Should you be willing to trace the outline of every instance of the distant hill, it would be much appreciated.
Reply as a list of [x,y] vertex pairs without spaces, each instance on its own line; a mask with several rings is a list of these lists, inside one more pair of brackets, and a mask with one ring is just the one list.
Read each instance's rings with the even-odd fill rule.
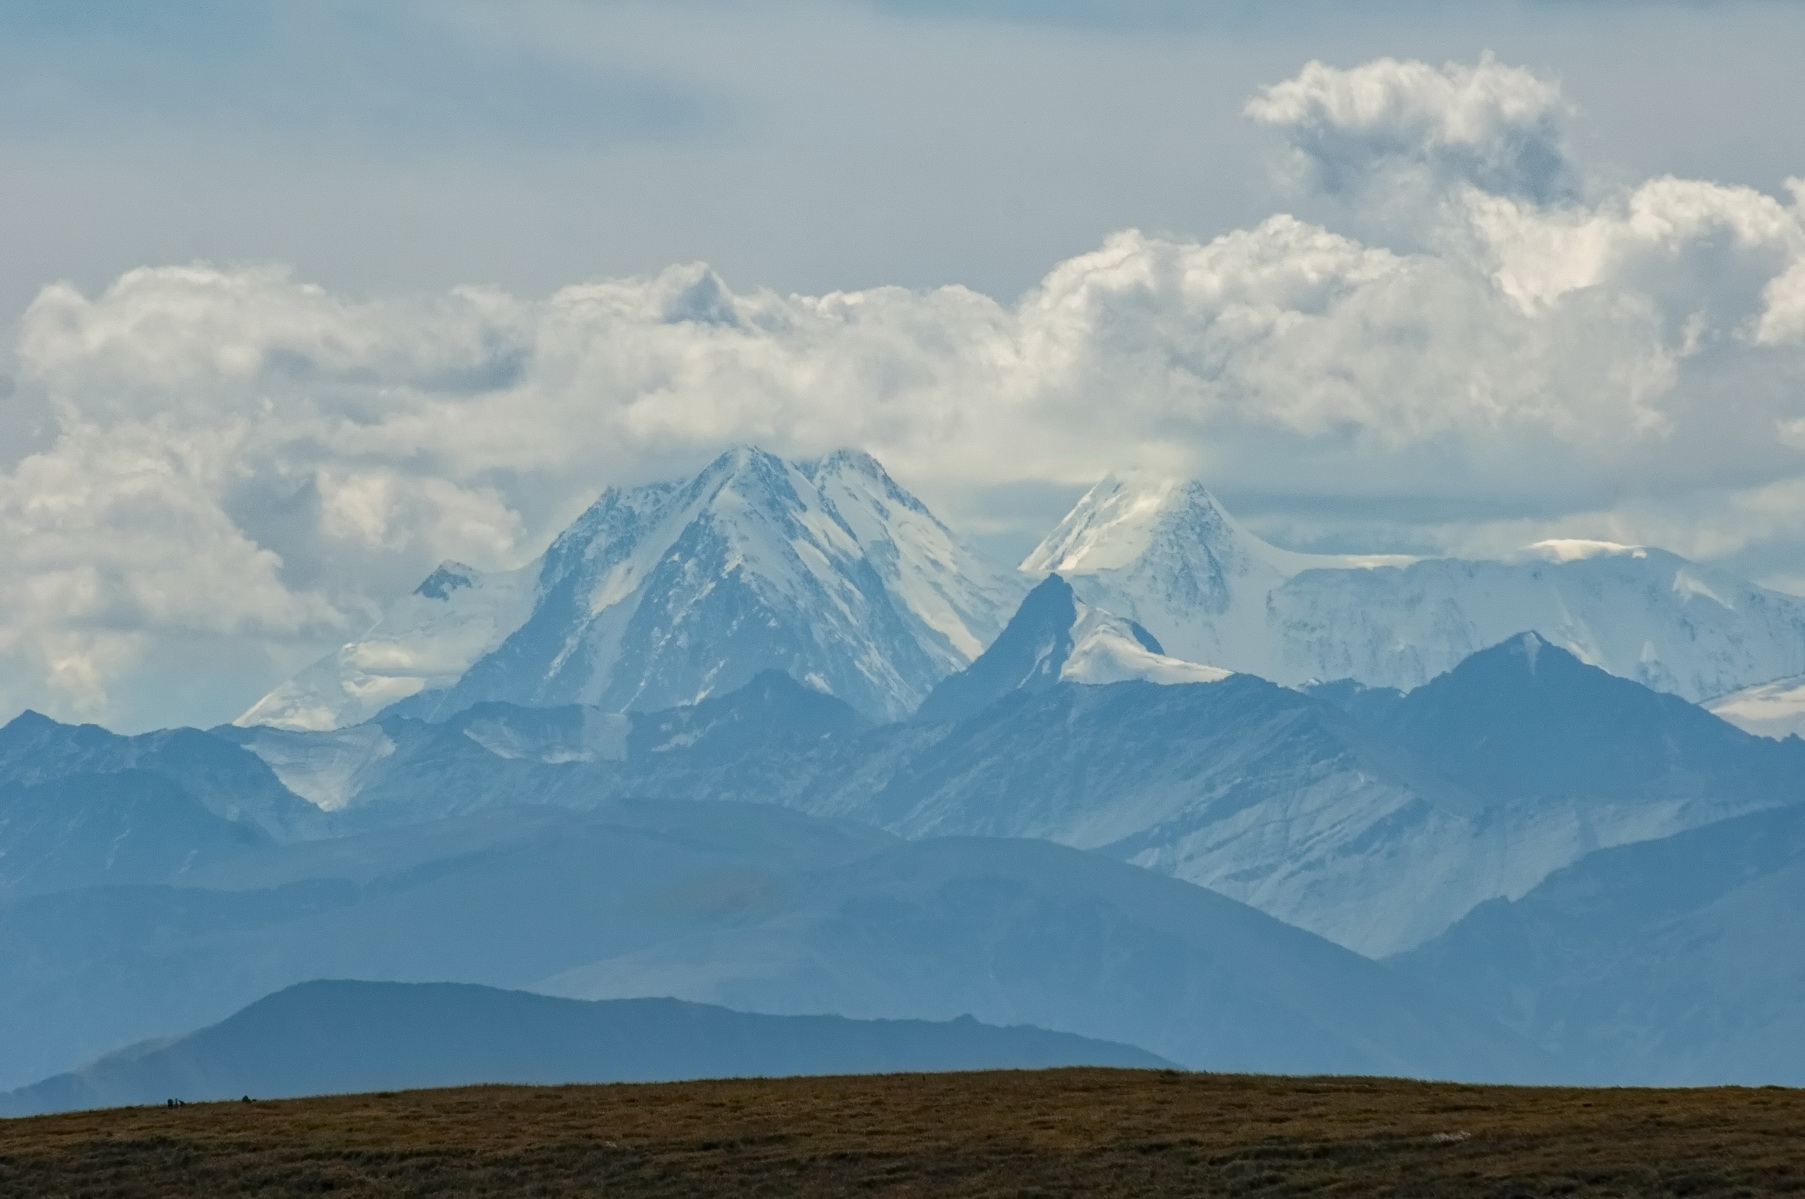
[[184,1100],[280,1097],[465,1085],[484,1082],[553,1083],[1040,1068],[1081,1065],[1158,1069],[1172,1063],[1133,1047],[1025,1026],[999,1028],[965,1017],[945,1022],[758,1015],[665,998],[586,1002],[472,985],[314,981],[266,997],[218,1024],[172,1041],[152,1042],[103,1057],[82,1069],[0,1096],[0,1114],[11,1115]]
[[320,977],[467,982],[589,999],[671,996],[751,1011],[943,1020],[968,1013],[992,1025],[1027,1024],[1140,1046],[1188,1067],[1523,1080],[1546,1075],[1537,1051],[1515,1035],[1373,962],[1206,890],[1096,855],[1042,842],[963,838],[914,842],[768,805],[659,801],[610,804],[591,812],[516,809],[245,854],[205,867],[183,886],[91,887],[0,905],[0,1026],[32,1033],[0,1039],[0,1079],[25,1085],[126,1044],[210,1024],[283,987]]

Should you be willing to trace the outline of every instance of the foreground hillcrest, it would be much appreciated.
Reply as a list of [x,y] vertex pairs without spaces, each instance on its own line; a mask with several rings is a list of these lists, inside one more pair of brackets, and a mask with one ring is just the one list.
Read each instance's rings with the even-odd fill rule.
[[1141,625],[1172,655],[1289,684],[1350,677],[1368,685],[1412,689],[1451,669],[1468,656],[1528,628],[1603,670],[1697,702],[1789,675],[1805,674],[1805,600],[1774,592],[1660,549],[1590,541],[1544,541],[1500,560],[1307,555],[1272,547],[1234,520],[1201,483],[1114,475],[1097,484],[1022,565],[1023,570],[1061,572],[1081,599]]
[[259,701],[237,723],[320,730],[358,723],[400,700],[399,712],[433,718],[491,699],[536,706],[583,702],[612,710],[665,708],[735,689],[765,669],[780,669],[880,720],[905,717],[940,679],[970,663],[998,633],[1028,586],[1026,578],[983,561],[865,453],[847,449],[817,460],[789,462],[753,447],[735,447],[688,481],[609,489],[533,563],[507,574],[487,575],[447,563],[365,635]]

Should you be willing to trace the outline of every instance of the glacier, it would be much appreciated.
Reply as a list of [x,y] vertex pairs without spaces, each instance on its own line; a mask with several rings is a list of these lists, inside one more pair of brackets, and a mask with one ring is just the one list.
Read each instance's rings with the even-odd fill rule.
[[1272,547],[1235,520],[1200,482],[1114,475],[1096,484],[1021,565],[1024,572],[1060,572],[1082,600],[1134,621],[1155,636],[1170,655],[1291,685],[1349,677],[1369,686],[1409,689],[1422,685],[1476,652],[1527,629],[1610,673],[1699,702],[1805,671],[1805,602],[1660,549],[1577,539],[1544,541],[1496,559],[1307,555]]

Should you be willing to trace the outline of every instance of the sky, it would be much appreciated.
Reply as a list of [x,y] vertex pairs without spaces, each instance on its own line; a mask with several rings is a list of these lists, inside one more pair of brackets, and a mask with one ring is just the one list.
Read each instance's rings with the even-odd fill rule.
[[604,487],[681,474],[737,441],[797,456],[858,444],[988,553],[1019,559],[1089,483],[1115,469],[1201,477],[1260,532],[1293,548],[1485,555],[1556,535],[1659,545],[1805,595],[1805,217],[1793,178],[1805,175],[1805,5],[1793,3],[1180,3],[1175,0],[881,0],[664,3],[6,0],[0,22],[0,719],[25,707],[124,729],[226,721],[291,672],[355,634],[446,557],[494,569],[527,562]]

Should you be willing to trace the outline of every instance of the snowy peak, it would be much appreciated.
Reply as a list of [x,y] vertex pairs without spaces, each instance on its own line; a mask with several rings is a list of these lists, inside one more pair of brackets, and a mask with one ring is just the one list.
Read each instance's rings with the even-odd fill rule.
[[1085,684],[1102,684],[1140,680],[1166,685],[1217,682],[1233,673],[1218,667],[1172,657],[1163,652],[1159,642],[1141,626],[1093,606],[1079,604],[1078,618],[1071,630],[1072,647],[1058,674],[1061,681]]
[[[1139,623],[1181,660],[1210,663],[1288,685],[1351,678],[1367,685],[1405,689],[1421,686],[1474,653],[1524,629],[1613,674],[1697,701],[1805,671],[1805,603],[1656,548],[1574,538],[1541,541],[1495,560],[1304,554],[1273,547],[1239,524],[1200,483],[1113,476],[1096,485],[1022,565],[1067,576],[1080,600]],[[1767,695],[1751,702],[1772,713],[1783,700]]]
[[586,705],[610,712],[659,710],[689,704],[742,686],[763,670],[779,670],[874,717],[897,718],[911,711],[939,679],[969,664],[999,631],[1028,581],[982,561],[867,454],[850,450],[795,463],[747,445],[725,451],[691,479],[608,489],[554,541],[540,560],[504,576],[446,562],[366,634],[260,701],[239,722],[295,729],[331,729],[369,719],[379,711],[440,720],[479,702],[499,701],[534,707]]
[[1220,681],[1230,672],[1166,656],[1157,640],[1139,625],[1077,600],[1070,583],[1053,573],[1030,592],[998,638],[969,668],[942,681],[918,710],[917,719],[930,722],[965,719],[1014,691],[1043,689],[1060,682],[1102,684],[1140,679],[1164,684]]
[[970,660],[960,647],[988,637],[1000,622],[961,580],[964,551],[925,509],[864,456],[836,455],[817,463],[792,463],[752,447],[735,447],[687,482],[608,491],[547,551],[535,614],[504,644],[473,668],[441,703],[451,711],[482,699],[535,705],[592,704],[609,711],[661,709],[689,704],[744,684],[761,670],[780,669],[875,716],[901,716],[940,678]]
[[1188,573],[1208,586],[1212,582],[1245,573],[1281,553],[1240,527],[1201,483],[1145,476],[1112,475],[1097,483],[1022,564],[1022,571],[1073,574],[1126,571],[1156,565]]
[[452,686],[475,661],[495,648],[528,617],[533,594],[533,572],[529,569],[491,574],[449,560],[433,571],[413,592],[394,603],[364,636],[344,645],[263,697],[232,722],[239,727],[265,726],[296,731],[324,731],[362,723],[389,706],[420,693]]
[[1059,573],[1071,580],[1079,598],[1151,629],[1168,650],[1186,660],[1216,662],[1259,631],[1264,596],[1309,561],[1266,544],[1238,524],[1200,482],[1114,474],[1094,486],[1021,566],[1024,571]]

